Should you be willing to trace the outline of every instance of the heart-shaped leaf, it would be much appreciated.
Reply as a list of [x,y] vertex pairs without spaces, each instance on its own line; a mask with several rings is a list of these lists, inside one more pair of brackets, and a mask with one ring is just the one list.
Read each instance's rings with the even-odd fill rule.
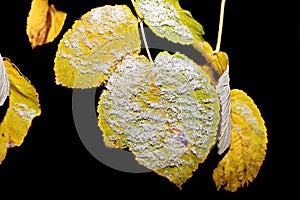
[[103,132],[105,144],[110,147],[123,148],[127,148],[134,153],[138,162],[146,167],[167,178],[179,187],[189,179],[194,171],[198,168],[198,164],[204,161],[215,143],[218,127],[220,110],[218,96],[215,89],[210,83],[210,79],[205,72],[201,71],[195,63],[182,54],[177,53],[172,55],[166,52],[160,52],[156,58],[153,65],[143,56],[128,56],[118,65],[116,69],[109,78],[107,88],[101,96],[98,108],[99,118],[99,126]]

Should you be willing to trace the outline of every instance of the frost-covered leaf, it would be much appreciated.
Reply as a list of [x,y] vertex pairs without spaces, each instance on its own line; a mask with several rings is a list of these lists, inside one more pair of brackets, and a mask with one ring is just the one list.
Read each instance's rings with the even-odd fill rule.
[[144,56],[126,56],[110,76],[105,90],[102,95],[98,106],[99,120],[99,126],[103,133],[105,144],[110,147],[123,148],[127,148],[134,153],[138,162],[144,166],[167,178],[180,188],[192,175],[192,174],[206,158],[215,143],[220,116],[219,115],[220,110],[218,97],[215,89],[210,83],[210,79],[205,72],[201,71],[196,64],[185,56],[178,53],[171,55],[166,52],[160,52],[156,58],[152,66]]
[[9,106],[3,119],[0,125],[0,164],[5,159],[7,148],[9,148],[21,145],[31,125],[33,118],[40,115],[41,112],[39,103],[38,94],[35,89],[27,78],[21,74],[17,67],[8,59],[4,57],[4,63],[8,76],[10,87]]
[[64,24],[67,14],[61,11],[57,11],[53,5],[48,5],[48,0],[32,0],[31,7],[27,20],[26,32],[32,47],[33,48],[37,47],[36,46],[45,44],[53,41],[57,36],[60,32]]
[[202,25],[197,22],[192,16],[190,12],[181,8],[179,4],[179,0],[136,0],[134,4],[135,9],[140,18],[144,20],[144,21],[157,36],[164,38],[164,37],[171,41],[176,43],[187,44],[191,44],[198,40],[199,41],[203,40],[204,31]]
[[0,55],[0,105],[1,107],[4,103],[6,99],[9,95],[9,88],[10,86],[7,74],[3,61],[1,54]]
[[59,44],[55,59],[55,64],[54,68],[56,77],[56,83],[67,87],[78,88],[84,88],[97,87],[105,80],[107,80],[110,74],[114,69],[116,64],[126,55],[132,53],[139,53],[141,46],[138,30],[138,22],[136,18],[128,7],[124,5],[111,6],[107,5],[101,7],[95,8],[83,15],[81,20],[77,20],[73,25],[64,35]]
[[230,93],[230,89],[229,80],[230,82],[229,73],[229,65],[227,65],[227,68],[224,73],[220,77],[216,86],[216,90],[218,94],[220,101],[221,109],[221,113],[220,126],[217,138],[218,144],[217,142],[218,150],[218,154],[222,154],[230,145],[231,124],[231,106]]
[[228,191],[235,192],[238,188],[242,187],[246,184],[247,185],[255,179],[265,158],[267,146],[267,131],[259,110],[250,97],[245,92],[235,89],[231,91],[231,142],[229,150],[227,153],[219,163],[216,169],[214,169],[213,176],[214,181],[218,190],[221,188]]

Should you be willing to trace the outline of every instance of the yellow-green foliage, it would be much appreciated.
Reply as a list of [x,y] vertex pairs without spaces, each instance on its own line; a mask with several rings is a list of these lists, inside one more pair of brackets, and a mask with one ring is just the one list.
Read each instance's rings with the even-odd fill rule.
[[[114,148],[126,148],[134,154],[137,161],[142,165],[167,178],[180,188],[191,177],[200,163],[204,162],[215,143],[220,155],[230,148],[214,172],[213,177],[218,189],[223,188],[229,191],[234,191],[255,178],[265,157],[267,140],[266,129],[260,114],[253,101],[244,93],[240,90],[231,90],[229,82],[229,61],[226,52],[215,52],[207,41],[203,39],[204,32],[202,27],[192,16],[190,12],[182,9],[178,0],[132,0],[137,16],[133,15],[126,5],[106,6],[95,8],[83,15],[81,20],[77,20],[60,41],[56,55],[54,68],[57,84],[72,88],[82,88],[97,87],[104,82],[106,88],[101,95],[97,110],[98,114],[98,124],[103,133],[103,140],[107,147]],[[174,53],[160,52],[153,61],[148,50],[149,61],[141,52],[141,43],[138,28],[144,21],[156,35],[167,39],[172,42],[190,46],[199,52],[199,56],[203,57],[205,61],[204,65],[197,64],[187,56],[179,52]]]

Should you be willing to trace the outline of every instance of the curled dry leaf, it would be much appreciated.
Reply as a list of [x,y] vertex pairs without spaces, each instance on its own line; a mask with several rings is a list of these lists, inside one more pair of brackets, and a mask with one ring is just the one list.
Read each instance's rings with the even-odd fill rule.
[[9,88],[10,86],[6,70],[3,62],[3,59],[0,53],[0,106],[2,106],[9,95]]
[[218,94],[220,100],[221,110],[221,115],[220,126],[217,139],[218,153],[218,154],[222,154],[223,153],[227,150],[230,145],[231,127],[231,104],[230,93],[230,89],[229,80],[230,82],[229,73],[229,66],[227,63],[227,68],[224,72],[219,79],[217,84],[216,86],[216,90]]
[[36,46],[45,44],[53,41],[57,36],[60,32],[64,24],[67,14],[61,11],[57,11],[53,5],[48,5],[48,0],[32,0],[31,8],[27,19],[27,23],[26,32],[32,47],[35,48]]
[[10,86],[9,106],[7,110],[3,120],[0,124],[0,163],[5,159],[7,148],[9,148],[21,145],[31,125],[33,118],[40,115],[41,111],[39,104],[38,94],[35,89],[30,82],[26,77],[22,75],[18,68],[8,59],[5,57],[3,62],[7,72]]

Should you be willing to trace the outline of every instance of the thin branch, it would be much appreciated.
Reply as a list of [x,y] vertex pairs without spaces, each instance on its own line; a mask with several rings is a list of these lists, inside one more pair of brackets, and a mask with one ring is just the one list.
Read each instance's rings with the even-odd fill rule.
[[215,53],[219,52],[220,50],[221,40],[222,34],[223,24],[224,18],[224,14],[225,4],[226,0],[222,0],[221,5],[220,15],[219,26],[218,35],[216,48],[214,52]]

